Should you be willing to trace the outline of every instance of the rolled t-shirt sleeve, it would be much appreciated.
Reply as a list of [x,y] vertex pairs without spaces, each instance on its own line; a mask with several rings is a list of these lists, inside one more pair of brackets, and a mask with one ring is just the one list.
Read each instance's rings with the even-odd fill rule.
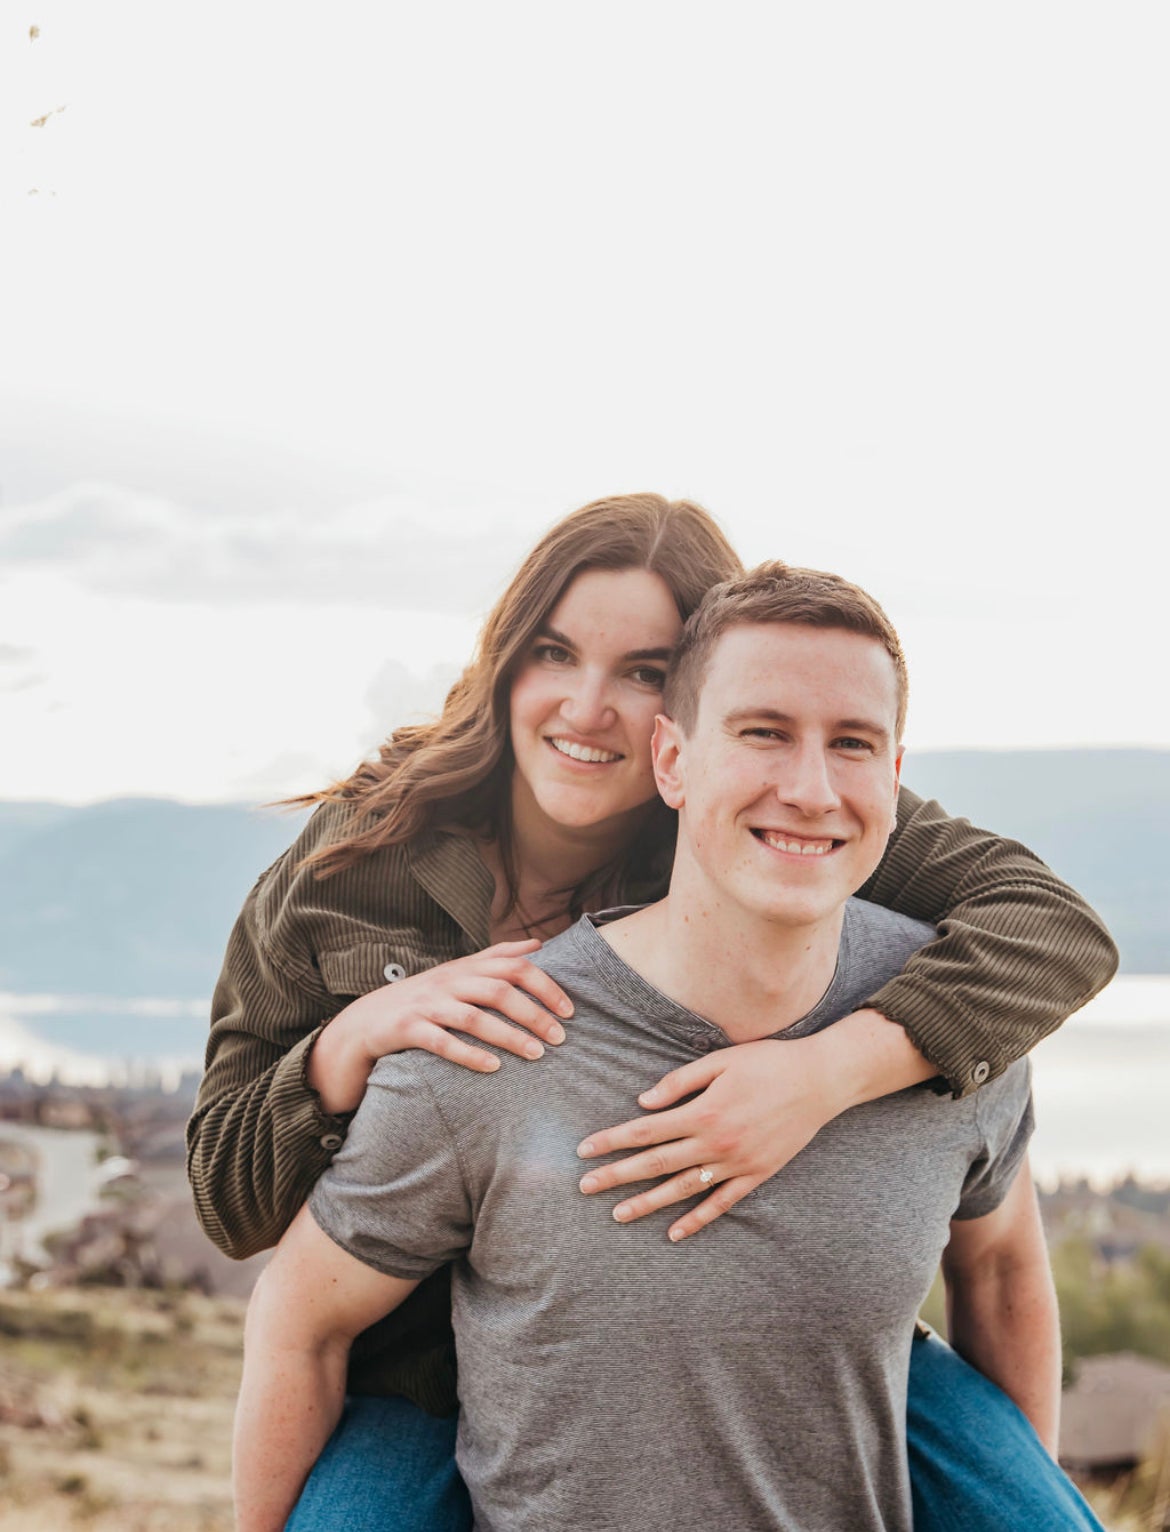
[[310,1212],[322,1231],[358,1260],[388,1275],[419,1280],[461,1255],[471,1244],[473,1225],[471,1204],[454,1143],[426,1076],[428,1055],[404,1054],[383,1058],[375,1068],[342,1149],[318,1181],[309,1199]]
[[955,1218],[966,1220],[982,1217],[996,1209],[1007,1195],[1023,1160],[1035,1126],[1031,1092],[1031,1067],[1029,1059],[1022,1059],[1011,1065],[1005,1074],[981,1091],[977,1099],[977,1121],[982,1140],[981,1147],[966,1176]]

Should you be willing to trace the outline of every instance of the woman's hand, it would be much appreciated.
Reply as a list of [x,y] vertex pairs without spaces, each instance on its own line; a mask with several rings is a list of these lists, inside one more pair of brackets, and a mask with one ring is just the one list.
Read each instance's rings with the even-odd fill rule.
[[[679,1241],[709,1224],[788,1163],[826,1123],[848,1107],[929,1078],[937,1071],[918,1053],[902,1028],[873,1010],[860,1011],[805,1039],[753,1041],[721,1049],[670,1073],[637,1099],[653,1113],[591,1136],[577,1148],[584,1159],[633,1148],[641,1152],[589,1172],[581,1179],[581,1191],[592,1193],[635,1182],[665,1177],[656,1186],[617,1205],[613,1217],[625,1223],[714,1187],[710,1194],[668,1230],[670,1240]],[[681,1107],[672,1104],[692,1095]]]
[[323,1030],[310,1052],[307,1076],[327,1113],[351,1112],[360,1103],[371,1068],[382,1055],[419,1047],[480,1073],[497,1070],[500,1060],[493,1054],[466,1041],[462,1033],[527,1059],[538,1059],[545,1051],[540,1039],[555,1046],[566,1036],[557,1017],[571,1017],[573,1005],[555,981],[526,959],[542,944],[536,939],[503,943],[379,988],[349,1003]]

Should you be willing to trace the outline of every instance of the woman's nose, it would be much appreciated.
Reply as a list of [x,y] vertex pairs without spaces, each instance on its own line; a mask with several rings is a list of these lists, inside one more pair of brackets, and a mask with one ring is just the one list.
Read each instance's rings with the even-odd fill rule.
[[614,720],[615,712],[605,679],[581,673],[567,693],[562,703],[561,710],[566,722],[579,732],[586,733],[610,726]]

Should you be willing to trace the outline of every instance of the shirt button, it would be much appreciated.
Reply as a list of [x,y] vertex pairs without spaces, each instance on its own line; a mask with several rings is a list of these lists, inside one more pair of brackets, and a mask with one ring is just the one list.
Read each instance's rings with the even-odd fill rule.
[[340,1148],[343,1142],[342,1135],[334,1132],[328,1132],[321,1136],[319,1140],[320,1146],[328,1151],[335,1151]]
[[978,1063],[972,1071],[971,1079],[977,1085],[981,1085],[987,1081],[991,1072],[989,1061],[983,1060]]
[[383,970],[383,974],[388,983],[396,982],[406,977],[406,972],[403,966],[394,962],[386,964]]

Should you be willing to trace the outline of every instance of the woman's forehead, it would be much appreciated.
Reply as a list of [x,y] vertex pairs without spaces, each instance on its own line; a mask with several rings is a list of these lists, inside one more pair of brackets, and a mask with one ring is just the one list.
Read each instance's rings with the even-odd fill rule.
[[671,590],[660,576],[646,569],[587,569],[576,575],[563,592],[542,626],[554,628],[577,642],[603,635],[619,639],[628,649],[672,648],[683,626]]

